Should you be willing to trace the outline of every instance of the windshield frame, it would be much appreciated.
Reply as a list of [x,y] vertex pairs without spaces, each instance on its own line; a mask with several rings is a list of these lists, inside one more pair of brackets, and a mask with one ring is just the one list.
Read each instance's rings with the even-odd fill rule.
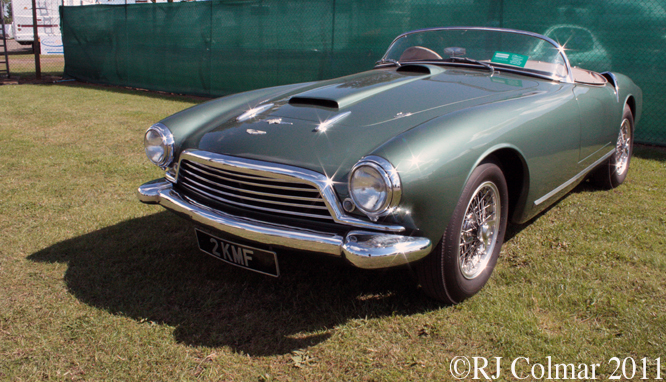
[[[435,27],[409,31],[401,34],[393,40],[379,62],[385,61],[389,53],[395,44],[401,39],[413,34],[433,31],[452,30],[468,30],[487,31],[518,34],[534,37],[542,40],[550,44],[557,49],[562,57],[566,67],[567,75],[562,78],[538,74],[518,67],[511,67],[490,62],[488,64],[492,65],[499,71],[504,71],[532,76],[543,78],[558,82],[570,83],[574,83],[572,70],[567,56],[564,47],[549,37],[533,32],[504,28],[485,27]],[[414,64],[442,64],[458,66],[465,65],[474,65],[460,62],[432,61],[426,60],[421,61],[410,61],[398,62],[403,65],[407,63]],[[375,68],[395,65],[389,62],[384,62],[375,66]]]

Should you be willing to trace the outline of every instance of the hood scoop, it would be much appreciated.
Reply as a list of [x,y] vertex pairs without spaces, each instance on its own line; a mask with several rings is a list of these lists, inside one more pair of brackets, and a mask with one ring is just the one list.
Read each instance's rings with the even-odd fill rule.
[[300,96],[296,96],[289,99],[289,104],[295,106],[317,106],[334,109],[339,109],[340,106],[338,102],[334,100],[321,98],[307,97]]
[[430,66],[424,65],[403,65],[396,69],[396,72],[406,72],[410,73],[429,74],[433,74],[433,73]]
[[372,97],[417,80],[424,78],[424,74],[416,75],[405,75],[405,73],[386,72],[380,73],[374,72],[369,72],[363,77],[358,77],[353,80],[342,83],[336,83],[315,88],[296,95],[290,98],[289,104],[293,106],[317,106],[332,109],[341,110],[349,106]]

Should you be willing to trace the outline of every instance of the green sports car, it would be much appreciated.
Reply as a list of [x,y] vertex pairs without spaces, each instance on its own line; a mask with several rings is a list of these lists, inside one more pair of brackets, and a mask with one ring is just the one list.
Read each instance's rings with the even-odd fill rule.
[[489,279],[499,256],[508,221],[523,223],[538,214],[587,177],[604,189],[622,184],[629,169],[635,125],[641,116],[642,92],[628,77],[614,72],[598,73],[569,66],[565,45],[535,33],[495,28],[455,27],[418,30],[399,35],[372,70],[336,79],[262,89],[220,98],[179,112],[150,127],[144,136],[148,159],[165,171],[165,177],[141,185],[137,195],[143,203],[156,203],[194,222],[199,249],[228,263],[273,276],[280,276],[279,258],[292,250],[338,257],[359,268],[382,268],[411,264],[424,291],[434,299],[455,304],[477,293]]

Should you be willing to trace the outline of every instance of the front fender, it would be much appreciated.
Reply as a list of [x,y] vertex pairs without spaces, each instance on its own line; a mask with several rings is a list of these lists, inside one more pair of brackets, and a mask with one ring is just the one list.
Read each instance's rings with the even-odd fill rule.
[[[438,243],[451,217],[469,176],[478,163],[495,150],[513,146],[500,144],[500,137],[514,128],[518,121],[500,107],[490,107],[494,110],[466,110],[441,117],[406,132],[380,147],[374,154],[386,158],[396,167],[403,185],[403,193],[398,215],[404,225],[417,230],[434,243]],[[492,120],[484,116],[493,115]]]
[[[519,184],[512,199],[516,211],[522,214],[526,204],[553,188],[552,184],[560,184],[576,171],[579,143],[579,131],[577,107],[570,85],[545,84],[547,92],[536,92],[508,100],[468,108],[436,118],[403,133],[379,147],[373,154],[386,158],[396,167],[403,185],[402,199],[396,220],[408,227],[420,231],[434,243],[439,241],[446,228],[468,178],[476,166],[490,154],[498,151],[511,152],[516,164],[522,166],[520,174],[507,174],[517,179]],[[537,187],[533,187],[535,177],[538,182]],[[539,171],[535,176],[534,165]]]

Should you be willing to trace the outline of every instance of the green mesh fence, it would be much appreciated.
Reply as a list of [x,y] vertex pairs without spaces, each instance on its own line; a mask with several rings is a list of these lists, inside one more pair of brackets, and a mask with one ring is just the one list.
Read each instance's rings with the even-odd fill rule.
[[660,91],[666,79],[661,73],[666,69],[666,0],[608,0],[600,1],[570,0],[548,1],[532,0],[274,0],[217,0],[201,2],[162,3],[61,7],[61,25],[65,50],[65,74],[85,81],[207,96],[216,96],[269,86],[331,78],[372,68],[396,35],[408,30],[438,26],[493,26],[528,30],[545,34],[567,44],[571,64],[599,71],[613,70],[628,75],[642,87],[644,94],[644,115],[635,139],[641,142],[666,145],[666,93]]

